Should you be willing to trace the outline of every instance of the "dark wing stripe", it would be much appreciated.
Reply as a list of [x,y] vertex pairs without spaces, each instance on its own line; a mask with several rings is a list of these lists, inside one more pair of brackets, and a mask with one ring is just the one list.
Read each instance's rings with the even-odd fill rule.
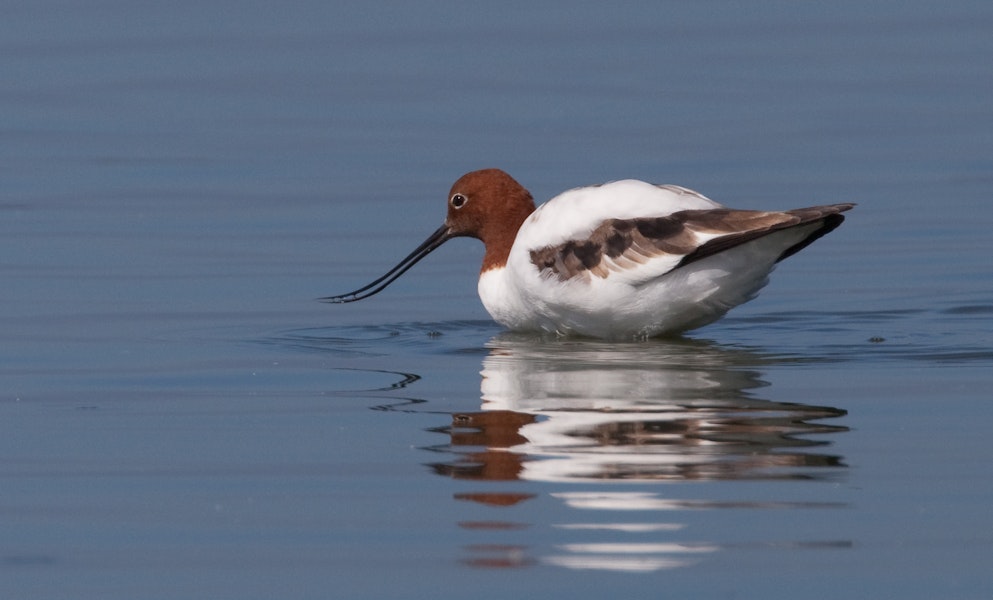
[[777,262],[781,261],[795,254],[825,235],[840,226],[845,219],[845,216],[837,213],[833,213],[825,216],[821,227],[812,233],[799,243],[789,248],[782,253],[777,260]]
[[839,213],[851,209],[855,204],[838,204],[836,205],[819,206],[774,213],[756,213],[768,215],[778,215],[786,218],[777,223],[772,223],[757,229],[745,231],[712,239],[685,256],[675,268],[678,268],[780,230],[807,224],[823,219],[822,227],[813,232],[800,242],[788,248],[777,258],[778,262],[793,255],[836,228],[844,221],[844,216]]
[[[539,271],[565,281],[577,276],[594,276],[605,278],[613,271],[634,267],[662,255],[683,256],[677,268],[767,235],[772,232],[809,223],[823,219],[823,226],[799,243],[783,252],[779,260],[788,257],[838,226],[845,218],[838,213],[852,208],[853,204],[839,204],[778,212],[772,212],[714,209],[681,211],[664,217],[606,221],[594,230],[586,240],[574,240],[530,251],[530,259]],[[700,245],[697,233],[718,236]]]

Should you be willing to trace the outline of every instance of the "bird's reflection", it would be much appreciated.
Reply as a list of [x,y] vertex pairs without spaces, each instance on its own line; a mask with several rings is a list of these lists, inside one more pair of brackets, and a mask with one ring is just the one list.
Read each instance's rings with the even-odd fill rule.
[[481,411],[454,414],[448,432],[455,461],[434,465],[438,472],[465,479],[568,481],[599,480],[681,480],[817,478],[831,476],[831,471],[818,468],[842,466],[841,457],[823,451],[828,442],[808,436],[846,430],[822,421],[846,414],[842,409],[766,400],[756,397],[753,391],[766,385],[755,368],[763,359],[747,352],[728,350],[697,342],[681,341],[622,345],[591,342],[553,343],[507,335],[495,338],[483,363]]
[[[436,430],[449,435],[449,445],[434,448],[454,455],[451,460],[430,465],[436,473],[462,480],[552,482],[556,484],[653,483],[672,481],[783,481],[824,480],[838,476],[844,466],[842,457],[827,451],[831,443],[823,436],[848,430],[823,421],[845,415],[844,409],[762,399],[757,391],[768,385],[760,379],[761,368],[776,361],[751,352],[684,340],[622,344],[553,340],[505,333],[491,340],[482,371],[480,411],[453,414],[451,424]],[[614,541],[578,542],[559,545],[557,554],[542,557],[543,562],[571,568],[601,568],[628,571],[654,570],[689,565],[699,556],[720,549],[720,543],[669,539],[632,542],[628,534],[671,536],[685,524],[672,521],[631,522],[602,516],[637,511],[671,511],[730,508],[836,508],[832,503],[764,500],[668,499],[659,487],[576,489],[548,494],[577,515],[600,510],[601,517],[588,522],[571,518],[553,526],[574,536],[583,533],[621,535]],[[469,565],[506,567],[533,564],[526,544],[508,545],[508,552],[492,550],[504,545],[477,545],[467,549]],[[456,499],[505,508],[529,501],[535,494],[491,489],[457,495]],[[500,519],[459,523],[466,529],[515,530],[529,525]],[[846,546],[847,542],[799,540],[784,543],[803,547]]]

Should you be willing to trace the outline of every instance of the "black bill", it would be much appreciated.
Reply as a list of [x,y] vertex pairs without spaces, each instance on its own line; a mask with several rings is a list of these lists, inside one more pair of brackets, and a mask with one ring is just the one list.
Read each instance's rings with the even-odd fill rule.
[[419,246],[411,253],[385,274],[372,282],[358,289],[348,293],[329,297],[319,298],[321,302],[336,303],[343,303],[357,301],[371,296],[381,291],[431,252],[453,236],[448,225],[444,225],[433,233]]

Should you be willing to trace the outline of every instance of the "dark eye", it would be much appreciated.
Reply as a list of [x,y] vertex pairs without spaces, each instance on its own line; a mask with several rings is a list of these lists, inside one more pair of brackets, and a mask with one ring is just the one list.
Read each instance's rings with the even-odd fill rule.
[[467,201],[467,199],[464,195],[460,193],[455,193],[452,197],[450,202],[453,207],[457,209],[462,207]]

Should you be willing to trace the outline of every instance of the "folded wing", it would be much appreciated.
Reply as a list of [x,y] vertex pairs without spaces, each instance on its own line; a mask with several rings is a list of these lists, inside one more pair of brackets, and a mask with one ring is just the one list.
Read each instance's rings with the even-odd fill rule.
[[530,250],[530,260],[543,277],[556,278],[561,281],[588,280],[593,277],[604,278],[617,276],[634,283],[663,275],[673,270],[781,230],[817,222],[822,224],[798,242],[794,240],[781,249],[777,261],[792,255],[840,225],[844,218],[840,213],[852,208],[854,204],[837,204],[777,212],[725,209],[684,210],[660,217],[605,220],[585,239],[569,240],[563,243]]

